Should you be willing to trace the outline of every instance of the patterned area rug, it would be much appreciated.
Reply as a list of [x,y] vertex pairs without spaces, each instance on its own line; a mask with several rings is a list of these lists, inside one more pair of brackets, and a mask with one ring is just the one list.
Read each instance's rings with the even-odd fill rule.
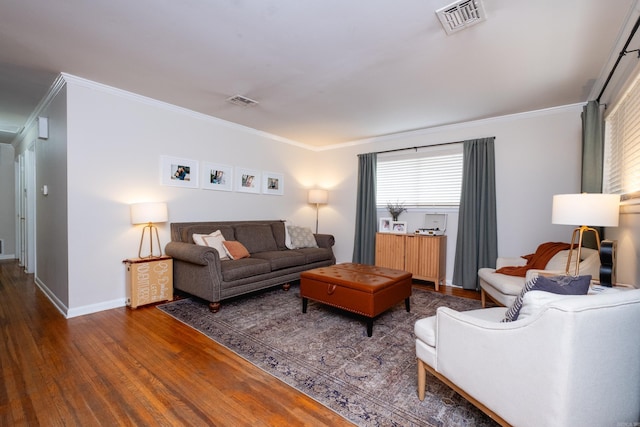
[[411,300],[411,313],[406,312],[404,303],[400,303],[374,320],[372,337],[366,337],[366,323],[363,318],[310,301],[306,315],[302,313],[298,286],[293,285],[287,293],[279,288],[225,302],[218,313],[212,314],[205,302],[189,298],[158,306],[164,312],[201,332],[277,378],[318,401],[359,426],[496,426],[494,422],[448,387],[429,375],[425,401],[420,402],[417,396],[417,371],[415,353],[414,323],[421,318],[433,315],[439,306],[447,306],[460,311],[480,308],[480,302],[451,296],[447,296],[414,288]]

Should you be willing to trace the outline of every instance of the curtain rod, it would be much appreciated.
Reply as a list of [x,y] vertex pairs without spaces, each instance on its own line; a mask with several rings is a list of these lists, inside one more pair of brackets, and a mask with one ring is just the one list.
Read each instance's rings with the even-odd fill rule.
[[416,151],[421,148],[432,147],[449,145],[462,143],[465,141],[455,141],[457,142],[437,143],[439,144],[426,145],[410,147],[395,149],[376,152],[374,153],[377,154],[381,154],[394,152],[410,150],[416,150]]
[[635,52],[639,53],[638,57],[640,58],[640,49],[629,51],[626,50],[640,25],[640,16],[634,26],[624,46],[620,52],[617,59],[608,76],[596,100],[599,104],[601,99],[613,75],[623,56],[624,56],[628,53]]

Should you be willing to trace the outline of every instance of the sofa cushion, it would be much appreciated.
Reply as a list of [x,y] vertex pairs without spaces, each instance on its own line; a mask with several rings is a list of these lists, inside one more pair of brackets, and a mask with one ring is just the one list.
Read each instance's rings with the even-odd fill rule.
[[271,265],[271,270],[273,271],[285,268],[303,265],[306,263],[306,258],[303,254],[290,250],[285,249],[285,250],[262,252],[252,254],[253,258],[263,259],[269,261]]
[[269,273],[271,270],[269,261],[261,259],[251,258],[245,258],[237,260],[231,260],[221,261],[221,273],[224,281],[229,282],[263,274]]
[[235,240],[234,228],[227,225],[213,226],[209,224],[197,224],[192,226],[186,227],[181,230],[181,241],[190,243],[194,241],[192,236],[195,234],[209,234],[218,230],[220,231],[226,240]]
[[287,249],[286,245],[286,241],[285,222],[273,222],[271,226],[274,238],[276,242],[277,248],[279,250],[283,250]]
[[292,246],[297,249],[302,248],[318,248],[317,243],[314,236],[310,229],[306,227],[292,226],[288,226],[287,229],[289,233],[291,241]]
[[222,243],[225,250],[229,258],[236,260],[251,257],[247,249],[240,242],[236,241],[224,241]]
[[267,224],[258,224],[252,225],[239,225],[235,227],[236,240],[243,244],[251,254],[259,252],[272,251],[277,250],[277,245],[273,233],[271,225]]
[[217,230],[212,233],[208,234],[202,234],[194,233],[192,236],[193,242],[197,245],[210,247],[215,248],[218,252],[219,256],[221,260],[227,259],[229,258],[223,245],[225,239],[220,230]]
[[542,276],[536,276],[526,283],[521,293],[516,299],[512,305],[505,314],[504,322],[509,322],[517,320],[523,303],[523,298],[528,291],[535,290],[544,291],[556,294],[567,295],[586,295],[589,289],[591,279],[591,275],[581,276],[570,276],[565,275],[561,276],[554,276],[550,277]]
[[307,264],[323,261],[330,260],[333,258],[333,253],[331,249],[325,248],[303,248],[294,250],[294,252],[299,253],[304,255]]

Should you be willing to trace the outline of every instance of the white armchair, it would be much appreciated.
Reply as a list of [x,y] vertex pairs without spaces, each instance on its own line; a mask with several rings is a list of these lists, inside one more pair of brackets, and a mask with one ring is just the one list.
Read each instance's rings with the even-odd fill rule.
[[[503,306],[510,306],[523,289],[525,282],[531,279],[535,274],[565,274],[566,266],[569,250],[562,250],[552,257],[543,270],[528,270],[526,277],[514,276],[496,273],[497,269],[506,266],[522,266],[526,264],[526,260],[522,257],[514,258],[499,257],[496,262],[496,269],[488,268],[482,268],[478,270],[479,283],[481,290],[481,297],[482,307],[486,306],[486,297]],[[588,248],[582,248],[579,269],[579,275],[591,275],[593,280],[598,280],[600,264],[599,254],[597,250]],[[577,256],[577,249],[573,250],[572,260]],[[576,269],[573,260],[570,268]],[[573,275],[576,271],[570,271]]]
[[640,289],[618,290],[614,288],[598,295],[560,296],[540,291],[528,292],[525,296],[520,318],[515,322],[501,323],[507,308],[497,307],[466,312],[458,312],[444,307],[438,308],[436,316],[419,320],[415,325],[418,366],[418,397],[424,400],[427,371],[443,381],[502,425],[527,426],[602,426],[635,425],[640,419]]

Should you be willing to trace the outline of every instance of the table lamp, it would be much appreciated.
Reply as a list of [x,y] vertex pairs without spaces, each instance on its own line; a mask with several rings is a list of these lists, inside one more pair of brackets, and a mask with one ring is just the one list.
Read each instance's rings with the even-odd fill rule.
[[[137,203],[130,205],[131,224],[146,224],[143,229],[139,247],[138,257],[142,259],[142,249],[145,233],[148,229],[149,233],[149,254],[144,258],[152,258],[162,256],[162,249],[157,228],[154,223],[168,222],[168,213],[166,203],[162,202],[151,202],[147,203]],[[159,255],[154,255],[153,234],[155,230],[155,236],[159,250]]]
[[584,232],[594,232],[598,251],[600,251],[600,239],[598,231],[594,227],[617,227],[619,219],[619,210],[620,196],[616,194],[583,193],[581,194],[562,194],[553,196],[552,213],[552,223],[579,226],[573,230],[569,254],[566,266],[566,273],[569,274],[573,250],[576,243],[576,237],[578,237],[577,247],[578,251],[575,263],[575,275],[579,275],[579,266]]
[[308,195],[308,203],[315,204],[316,206],[316,235],[318,232],[318,212],[320,204],[327,204],[328,200],[328,191],[323,189],[310,189]]

